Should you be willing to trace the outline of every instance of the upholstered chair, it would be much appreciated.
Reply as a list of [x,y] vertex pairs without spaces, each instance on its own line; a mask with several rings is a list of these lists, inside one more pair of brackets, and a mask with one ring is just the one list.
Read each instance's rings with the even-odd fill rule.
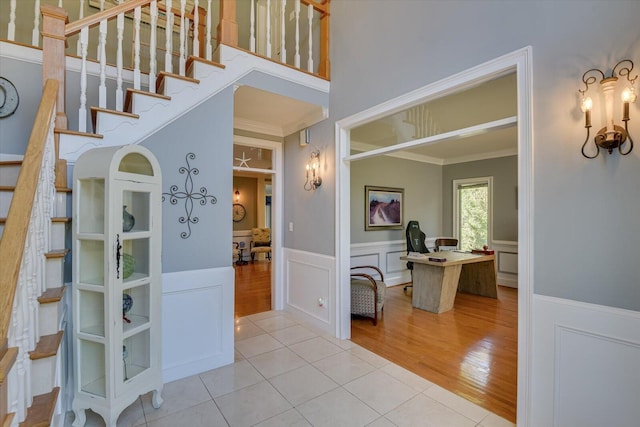
[[252,262],[255,260],[255,253],[265,253],[268,260],[272,259],[271,258],[271,243],[270,228],[252,228],[252,240],[250,243],[250,251]]
[[351,268],[351,314],[361,316],[372,318],[374,326],[377,325],[378,315],[382,313],[386,288],[382,271],[378,267],[372,266],[359,266]]

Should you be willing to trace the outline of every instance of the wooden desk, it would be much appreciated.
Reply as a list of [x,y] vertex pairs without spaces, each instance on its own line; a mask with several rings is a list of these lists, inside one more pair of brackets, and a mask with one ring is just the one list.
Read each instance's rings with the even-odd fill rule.
[[[452,309],[457,291],[479,295],[493,298],[497,298],[497,288],[495,264],[495,255],[482,255],[448,251],[427,254],[423,257],[403,256],[399,259],[413,262],[413,283],[412,306],[435,313],[441,313]],[[429,261],[429,257],[439,257],[446,258],[446,262],[439,262]]]

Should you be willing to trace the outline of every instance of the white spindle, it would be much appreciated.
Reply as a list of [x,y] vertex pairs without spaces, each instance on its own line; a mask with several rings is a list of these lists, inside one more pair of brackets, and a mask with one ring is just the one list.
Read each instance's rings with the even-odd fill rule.
[[313,20],[313,7],[310,3],[308,6],[308,51],[309,49],[308,56],[308,61],[307,70],[313,73],[314,69],[313,60],[313,40],[312,42],[313,36],[312,26]]
[[280,58],[281,62],[286,63],[287,58],[286,53],[285,23],[286,24],[285,18],[286,0],[281,0],[280,19],[280,37],[281,35],[280,44]]
[[184,53],[185,62],[186,64],[186,58],[188,58],[190,54],[193,54],[193,51],[190,52],[189,47],[189,30],[191,27],[191,20],[187,17],[186,16],[184,20],[185,32]]
[[300,55],[299,42],[300,30],[299,26],[300,10],[300,0],[295,0],[294,6],[295,12],[295,48],[294,63],[295,67],[300,68]]
[[251,0],[250,19],[250,51],[255,53],[256,51],[256,46],[255,25],[256,25],[255,18],[255,1]]
[[[15,31],[16,9],[16,0],[11,0],[10,5],[10,16],[8,26],[7,39],[11,41],[15,41]],[[36,14],[39,14],[39,10],[38,10]]]
[[155,93],[156,80],[157,64],[156,53],[157,45],[156,47],[157,29],[157,20],[158,14],[157,5],[157,1],[153,0],[150,4],[150,17],[151,21],[150,23],[151,27],[150,36],[150,53],[149,76],[149,92]]
[[58,7],[62,8],[63,4],[63,0],[58,0]]
[[180,0],[180,25],[179,36],[180,40],[179,51],[179,74],[183,76],[185,75],[185,67],[186,62],[185,43],[186,45],[185,36],[185,29],[186,25],[185,16],[185,12],[186,0]]
[[80,82],[80,98],[79,119],[78,130],[81,132],[86,132],[87,112],[86,113],[87,90],[87,56],[88,48],[89,28],[85,27],[81,30],[79,39],[81,47],[81,59]]
[[99,25],[99,39],[100,53],[99,57],[100,61],[100,68],[99,101],[99,108],[106,108],[107,101],[106,82],[106,50],[107,28],[108,20],[102,20]]
[[200,53],[199,30],[199,15],[198,11],[199,7],[199,0],[195,0],[194,5],[193,12],[194,18],[193,45],[193,49],[192,54],[195,56],[200,57]]
[[[211,32],[211,0],[208,0],[207,5],[207,12],[206,35],[206,59],[210,61],[212,60],[212,55]],[[253,0],[252,2],[252,10],[253,8]]]
[[172,6],[172,0],[167,0],[165,1],[167,11],[166,14],[166,25],[165,32],[166,36],[165,49],[165,71],[171,74],[172,70],[172,44],[173,22],[173,13],[171,12]]
[[134,9],[134,68],[133,73],[134,81],[133,85],[135,90],[140,90],[141,86],[140,56],[140,33],[141,11],[141,7],[139,6]]
[[271,0],[267,0],[266,15],[267,13],[266,20],[266,56],[270,58],[271,56]]
[[[100,45],[101,41],[99,38],[98,43],[97,49],[97,53],[96,57],[99,62],[101,58],[100,57],[102,51],[101,44]],[[100,11],[103,11],[104,9],[104,0],[101,0],[100,3],[99,8],[100,6]]]
[[[78,19],[80,20],[84,18],[84,0],[79,0],[80,5],[79,6],[79,15]],[[76,51],[77,56],[81,56],[81,45],[80,38],[78,38],[77,43],[77,53]]]
[[122,85],[123,81],[122,75],[123,71],[123,47],[124,25],[124,13],[122,13],[117,16],[117,47],[116,70],[116,99],[115,97],[117,111],[123,111],[123,89]]
[[36,0],[34,7],[34,26],[32,32],[32,46],[39,46],[40,34],[39,26],[40,24],[40,0]]

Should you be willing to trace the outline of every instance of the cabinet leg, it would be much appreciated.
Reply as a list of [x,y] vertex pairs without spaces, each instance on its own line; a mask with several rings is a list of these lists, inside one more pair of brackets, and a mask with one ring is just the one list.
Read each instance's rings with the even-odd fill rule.
[[82,427],[84,426],[86,422],[86,418],[85,409],[74,409],[75,418],[73,423],[72,426],[75,427]]
[[163,403],[163,398],[161,397],[162,387],[160,387],[160,388],[153,391],[152,400],[152,404],[155,409],[158,409]]

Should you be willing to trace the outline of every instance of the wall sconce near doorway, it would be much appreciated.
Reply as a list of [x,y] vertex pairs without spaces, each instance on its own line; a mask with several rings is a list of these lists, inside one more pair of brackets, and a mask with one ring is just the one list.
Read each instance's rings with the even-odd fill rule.
[[239,190],[236,189],[235,194],[235,202],[238,203],[240,199],[240,194]]
[[[322,184],[322,180],[319,175],[320,163],[320,151],[316,150],[311,153],[310,160],[306,165],[306,180],[303,188],[307,191],[316,190]],[[311,179],[310,176],[310,170],[311,172]]]
[[[631,76],[634,65],[631,60],[626,59],[617,63],[613,68],[608,78],[603,71],[594,68],[585,72],[582,78],[585,88],[579,91],[583,96],[581,108],[585,115],[585,127],[587,131],[587,135],[581,151],[584,157],[592,159],[598,156],[601,148],[605,149],[611,154],[616,147],[621,155],[628,155],[633,150],[633,141],[628,131],[629,111],[629,104],[635,102],[637,96],[635,92],[634,84],[639,75]],[[592,156],[585,153],[585,148],[589,141],[591,122],[591,112],[594,105],[592,98],[586,95],[590,85],[597,81],[600,76],[600,85],[604,99],[604,110],[606,125],[598,131],[594,138],[594,142],[597,152]],[[624,123],[624,127],[615,124],[613,117],[614,103],[614,96],[619,80],[618,76],[626,78],[627,87],[623,89],[621,95],[623,106],[622,120]],[[627,149],[623,151],[623,146],[628,139]]]

